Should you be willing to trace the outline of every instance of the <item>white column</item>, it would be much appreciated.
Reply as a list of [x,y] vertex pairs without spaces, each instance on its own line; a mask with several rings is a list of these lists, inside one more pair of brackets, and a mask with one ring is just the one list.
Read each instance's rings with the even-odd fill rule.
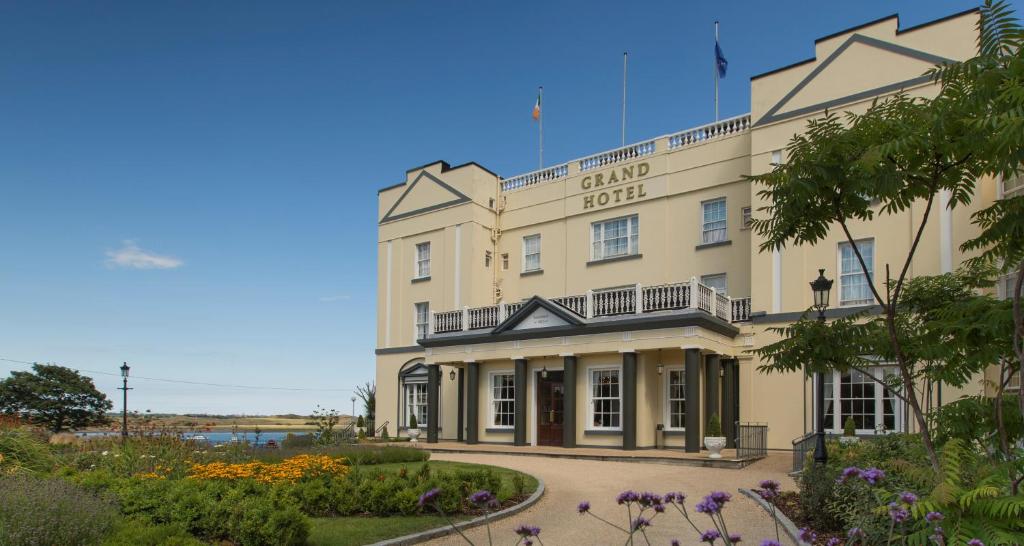
[[689,308],[694,309],[699,308],[699,298],[698,281],[696,277],[691,277],[689,283],[690,299],[689,304]]
[[462,311],[462,331],[469,331],[469,307],[464,307]]
[[594,317],[593,306],[593,290],[587,290],[586,295],[586,318],[590,319]]
[[386,245],[385,298],[385,324],[384,347],[391,347],[391,323],[392,319],[391,315],[392,307],[392,241],[387,241]]
[[782,279],[781,272],[782,268],[781,251],[775,248],[772,252],[772,313],[781,313],[782,285]]
[[638,282],[635,287],[635,314],[643,314],[642,291],[642,285]]
[[951,194],[947,189],[940,192],[939,208],[940,242],[940,273],[948,273],[952,271],[953,237],[952,228],[952,212],[948,206],[951,198]]

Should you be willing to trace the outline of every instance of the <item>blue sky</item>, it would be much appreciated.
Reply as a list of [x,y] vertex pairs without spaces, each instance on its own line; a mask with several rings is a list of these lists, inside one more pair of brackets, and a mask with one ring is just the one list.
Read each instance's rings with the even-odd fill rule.
[[[841,11],[821,2],[450,2],[0,2],[0,357],[115,373],[124,360],[137,376],[260,386],[345,390],[374,377],[376,190],[403,180],[405,169],[436,160],[475,161],[507,177],[536,168],[536,128],[530,117],[538,84],[545,87],[545,157],[549,164],[614,147],[620,142],[621,52],[630,51],[628,140],[637,140],[712,121],[713,20],[721,20],[721,44],[730,66],[720,92],[723,118],[749,111],[749,76],[811,57],[815,38],[898,11],[907,27],[972,7],[970,1],[843,2]],[[316,403],[348,412],[350,391],[271,391],[140,381],[133,381],[132,407],[157,411],[241,413],[310,412]],[[114,396],[117,378],[94,374],[98,387]],[[25,366],[0,360],[0,375]]]

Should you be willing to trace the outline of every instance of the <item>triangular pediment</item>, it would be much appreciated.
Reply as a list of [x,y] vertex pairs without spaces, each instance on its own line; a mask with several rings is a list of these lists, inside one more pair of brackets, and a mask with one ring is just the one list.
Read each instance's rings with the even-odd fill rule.
[[816,66],[802,81],[766,112],[757,125],[798,117],[872,97],[895,92],[901,89],[927,82],[931,78],[924,73],[937,64],[955,62],[950,59],[860,34],[853,34],[825,59]]
[[577,326],[582,325],[583,321],[564,308],[538,296],[535,296],[529,300],[518,310],[495,328],[491,333],[495,334],[507,331],[514,331]]
[[404,191],[380,221],[382,223],[470,201],[469,197],[443,181],[423,170],[409,183]]

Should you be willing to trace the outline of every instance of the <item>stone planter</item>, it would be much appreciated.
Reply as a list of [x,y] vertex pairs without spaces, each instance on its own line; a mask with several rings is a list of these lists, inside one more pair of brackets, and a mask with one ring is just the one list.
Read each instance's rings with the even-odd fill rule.
[[421,432],[419,428],[411,428],[406,431],[409,437],[411,442],[415,443],[417,442]]
[[860,440],[860,438],[856,436],[840,436],[839,439],[840,444],[845,445],[850,445],[858,443]]
[[726,437],[704,437],[704,447],[710,452],[708,457],[712,459],[721,459],[721,451],[726,445]]

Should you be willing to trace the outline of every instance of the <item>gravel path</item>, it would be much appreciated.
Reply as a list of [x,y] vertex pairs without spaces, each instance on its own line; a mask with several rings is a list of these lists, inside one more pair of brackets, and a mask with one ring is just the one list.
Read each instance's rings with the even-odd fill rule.
[[[514,455],[435,453],[431,459],[486,464],[515,469],[541,477],[546,483],[546,492],[538,503],[524,512],[492,524],[495,546],[512,545],[517,538],[512,530],[521,523],[539,526],[542,530],[540,537],[546,546],[579,545],[623,545],[626,535],[589,516],[579,516],[575,508],[580,501],[590,501],[592,512],[625,527],[626,511],[615,503],[615,496],[623,490],[650,491],[661,494],[670,491],[681,491],[688,495],[687,507],[700,529],[712,528],[706,515],[693,515],[693,505],[711,490],[723,490],[733,495],[724,512],[730,532],[742,534],[743,544],[758,545],[763,538],[775,538],[775,529],[771,518],[752,501],[739,493],[736,489],[756,487],[761,479],[776,479],[787,489],[796,488],[793,480],[786,475],[791,456],[778,453],[740,470],[693,467],[651,463],[593,461]],[[701,544],[696,534],[679,514],[668,512],[656,518],[647,533],[652,545],[667,545],[675,537],[683,544]],[[467,535],[479,546],[487,545],[487,530],[482,526],[467,531]],[[427,542],[434,545],[466,544],[457,534]],[[793,543],[782,533],[782,543],[787,546]],[[640,537],[637,546],[645,543]]]

